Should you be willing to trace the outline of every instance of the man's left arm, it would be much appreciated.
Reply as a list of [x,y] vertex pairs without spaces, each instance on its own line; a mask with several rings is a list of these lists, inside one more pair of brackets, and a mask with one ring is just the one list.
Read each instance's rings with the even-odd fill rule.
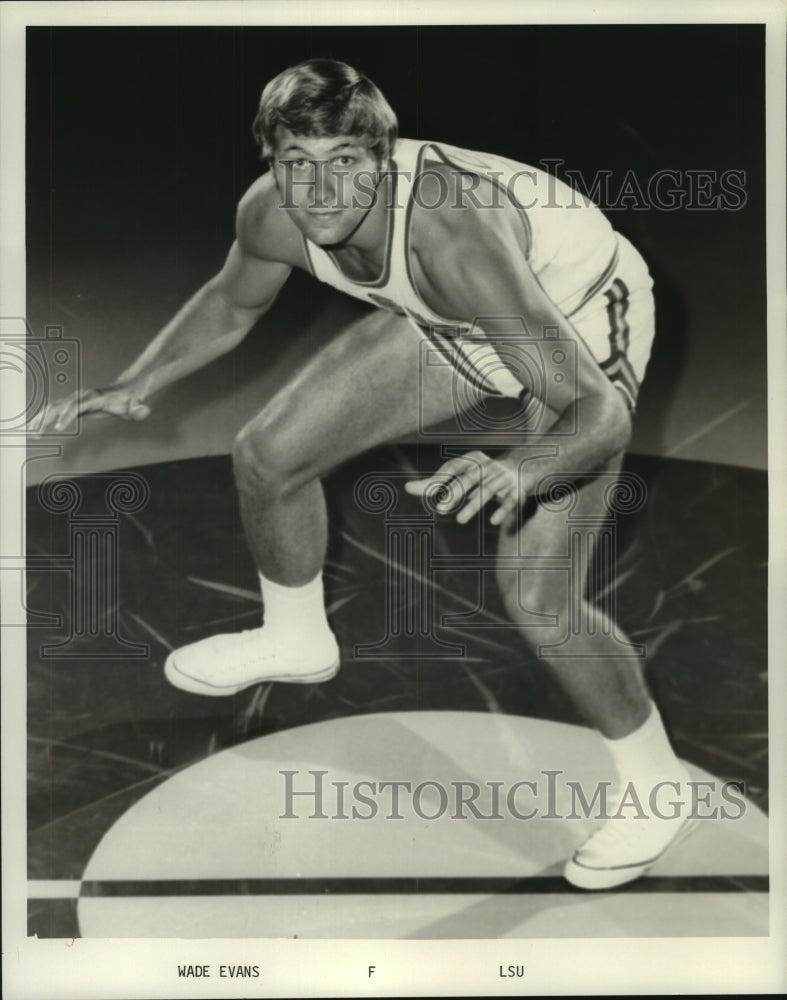
[[572,324],[547,296],[524,257],[519,235],[507,214],[488,221],[474,212],[442,247],[428,268],[431,284],[447,315],[478,325],[504,360],[522,352],[521,371],[532,365],[532,347],[545,344],[544,330],[559,330],[559,339],[570,346],[577,363],[574,377],[569,379],[552,358],[554,342],[539,354],[550,396],[538,399],[543,412],[554,411],[558,419],[542,431],[530,432],[527,447],[513,447],[495,458],[477,451],[445,463],[433,477],[408,484],[408,492],[420,494],[453,480],[455,486],[442,508],[444,512],[458,505],[457,520],[465,523],[490,501],[499,504],[490,521],[498,525],[533,493],[544,476],[554,473],[570,475],[597,470],[626,447],[632,430],[629,410],[619,391],[613,386]]

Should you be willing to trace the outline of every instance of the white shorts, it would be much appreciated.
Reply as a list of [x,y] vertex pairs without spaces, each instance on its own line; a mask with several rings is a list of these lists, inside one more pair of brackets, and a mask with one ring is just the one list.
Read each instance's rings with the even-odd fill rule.
[[[617,252],[608,270],[568,318],[606,375],[624,395],[630,408],[634,409],[649,358],[655,330],[655,315],[651,276],[641,256],[626,238],[617,233]],[[492,345],[475,337],[451,338],[457,368],[480,390],[491,394],[519,398],[523,392],[523,383],[539,381],[539,358],[545,349],[551,350],[553,359],[564,358],[565,374],[557,377],[571,378],[576,374],[571,351],[562,349],[559,339],[551,340],[548,333],[542,338],[528,337],[527,348],[533,359],[532,369],[524,373],[525,378],[517,378]],[[544,386],[531,386],[542,398],[549,395],[549,382],[544,378]]]

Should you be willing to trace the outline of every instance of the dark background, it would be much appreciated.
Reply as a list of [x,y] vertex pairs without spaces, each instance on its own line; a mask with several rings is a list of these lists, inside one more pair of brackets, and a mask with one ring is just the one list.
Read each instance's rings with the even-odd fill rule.
[[[656,170],[745,170],[747,203],[740,211],[610,210],[609,219],[643,252],[657,281],[658,339],[643,395],[633,446],[634,451],[765,467],[764,27],[756,25],[478,26],[320,28],[29,28],[27,79],[28,314],[35,334],[52,322],[81,341],[84,384],[106,383],[130,362],[182,302],[220,266],[231,242],[237,201],[262,168],[250,130],[262,86],[280,70],[307,57],[328,55],[350,62],[375,79],[400,117],[400,133],[490,151],[531,163],[557,157],[591,183],[598,170],[611,171],[613,193],[632,169],[643,187]],[[119,428],[114,421],[90,421],[78,442],[68,442],[61,465],[80,471],[227,451],[235,433],[260,405],[271,345],[292,340],[321,313],[345,308],[309,278],[297,278],[275,315],[232,357],[165,393],[146,425]],[[34,462],[33,478],[52,466]]]

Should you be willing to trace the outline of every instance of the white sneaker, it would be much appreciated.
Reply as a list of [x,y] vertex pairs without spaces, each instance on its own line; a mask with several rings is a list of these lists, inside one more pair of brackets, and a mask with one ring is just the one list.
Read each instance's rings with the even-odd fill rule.
[[164,668],[165,676],[174,686],[192,693],[216,696],[233,695],[248,687],[267,682],[313,683],[332,679],[338,671],[340,660],[339,648],[332,633],[327,631],[299,652],[291,642],[286,644],[265,633],[263,627],[238,633],[216,635],[175,650],[167,658]]
[[[564,867],[564,876],[571,884],[583,889],[598,890],[613,888],[636,879],[664,855],[667,850],[683,840],[696,829],[697,820],[691,817],[691,804],[686,783],[691,779],[685,771],[679,780],[682,791],[674,797],[682,806],[676,818],[662,818],[652,813],[643,818],[637,815],[615,815],[617,805],[612,806],[607,813],[612,817],[576,851]],[[643,804],[648,800],[645,795],[639,799]]]

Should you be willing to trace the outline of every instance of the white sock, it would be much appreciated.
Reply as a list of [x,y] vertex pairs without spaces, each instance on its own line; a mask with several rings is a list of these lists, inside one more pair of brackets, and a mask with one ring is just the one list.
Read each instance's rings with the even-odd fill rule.
[[322,572],[305,585],[295,587],[285,586],[269,580],[260,571],[259,576],[264,607],[264,626],[265,632],[285,641],[299,645],[308,645],[316,640],[324,640],[330,630],[325,610]]
[[614,761],[619,775],[622,779],[636,781],[638,776],[664,773],[665,779],[671,776],[682,767],[676,756],[667,736],[660,713],[656,705],[651,701],[651,712],[648,718],[637,730],[625,737],[618,739],[603,739]]

